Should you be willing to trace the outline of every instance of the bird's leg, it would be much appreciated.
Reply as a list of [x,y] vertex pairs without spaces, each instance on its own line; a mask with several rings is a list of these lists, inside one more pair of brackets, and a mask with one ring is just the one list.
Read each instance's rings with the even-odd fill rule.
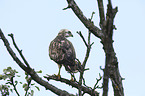
[[71,75],[71,81],[76,81],[76,79],[74,75],[74,73],[70,73]]
[[72,74],[71,76],[71,81],[74,81]]
[[58,75],[58,79],[60,79],[60,72],[62,65],[60,65],[58,64],[59,69],[58,73],[57,77]]

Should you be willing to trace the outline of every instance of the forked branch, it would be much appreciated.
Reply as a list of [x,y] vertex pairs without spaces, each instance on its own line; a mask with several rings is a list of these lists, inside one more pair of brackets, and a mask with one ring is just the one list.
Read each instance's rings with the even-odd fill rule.
[[109,77],[111,80],[113,85],[114,93],[115,96],[124,96],[122,81],[120,80],[122,80],[119,72],[118,63],[115,51],[114,52],[113,41],[113,29],[116,29],[113,24],[114,24],[114,19],[116,15],[117,11],[118,13],[118,8],[116,7],[113,9],[111,0],[108,0],[107,10],[106,17],[104,11],[103,0],[97,0],[99,9],[100,21],[100,29],[97,27],[90,21],[86,17],[78,6],[74,0],[66,0],[68,3],[68,7],[65,9],[71,8],[75,14],[79,19],[91,33],[92,33],[97,37],[101,39],[101,43],[103,44],[103,48],[105,53],[106,58],[105,63],[105,67],[103,73],[104,71],[103,82],[103,96],[107,96],[108,94],[108,85]]
[[103,4],[103,0],[97,0],[99,9],[100,22],[101,25],[103,25],[103,23],[105,20],[104,8]]
[[68,4],[68,7],[66,8],[71,8],[75,14],[85,26],[87,28],[88,28],[89,31],[99,38],[101,38],[105,35],[101,33],[103,32],[96,26],[88,19],[86,17],[78,6],[74,0],[67,0]]
[[26,67],[20,60],[16,55],[10,46],[9,42],[8,41],[4,35],[1,29],[0,30],[0,36],[4,44],[7,49],[7,50],[16,63],[26,72],[31,76],[31,78],[39,84],[43,86],[48,90],[48,89],[54,93],[60,96],[60,95],[63,96],[74,96],[74,95],[67,92],[63,90],[59,89],[51,84],[44,80],[40,77],[38,75],[31,67]]
[[67,80],[67,79],[61,77],[60,80],[57,76],[53,75],[51,76],[44,76],[45,79],[46,77],[48,81],[51,80],[59,81],[72,86],[73,87],[78,89],[81,88],[84,93],[87,93],[91,95],[92,96],[99,96],[99,94],[96,90],[95,92],[90,86],[89,88],[84,86],[80,86],[79,82]]
[[13,44],[16,49],[19,53],[22,59],[27,66],[28,67],[30,67],[27,61],[22,53],[22,50],[20,50],[15,42],[14,37],[14,35],[12,33],[7,35],[10,36],[13,42]]

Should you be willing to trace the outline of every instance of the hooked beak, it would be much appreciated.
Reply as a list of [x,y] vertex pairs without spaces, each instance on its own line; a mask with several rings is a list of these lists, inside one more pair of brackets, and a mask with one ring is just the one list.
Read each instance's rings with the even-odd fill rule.
[[71,35],[70,33],[70,37],[73,37],[72,33]]

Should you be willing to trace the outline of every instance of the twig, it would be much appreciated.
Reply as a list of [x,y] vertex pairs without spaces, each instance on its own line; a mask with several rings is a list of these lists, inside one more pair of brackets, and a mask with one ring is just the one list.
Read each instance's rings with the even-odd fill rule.
[[93,89],[92,88],[86,85],[85,80],[83,77],[83,85],[88,88],[91,89],[89,88]]
[[7,35],[10,36],[13,42],[14,47],[16,48],[20,55],[22,59],[27,66],[28,67],[30,67],[27,61],[23,55],[22,53],[22,49],[21,51],[16,44],[14,39],[14,35],[12,33]]
[[[86,63],[89,57],[91,47],[90,44],[90,37],[91,33],[89,31],[88,36],[88,43],[87,45],[85,39],[82,38],[83,37],[82,33],[81,36],[79,33],[80,36],[83,40],[86,46],[87,46],[87,50],[86,53],[85,58],[82,64],[83,69],[85,69]],[[80,72],[80,76],[79,81],[80,85],[82,85],[82,81],[84,72],[85,71]],[[81,93],[81,89],[79,87],[79,96],[83,95]]]
[[104,8],[103,4],[103,0],[97,0],[99,9],[100,22],[100,23],[102,26],[104,21],[105,21]]
[[88,32],[88,44],[86,41],[84,38],[84,37],[81,32],[80,30],[79,32],[77,32],[80,36],[85,44],[87,48],[87,49],[86,53],[85,58],[82,64],[83,66],[83,70],[84,68],[86,63],[88,59],[91,47],[94,43],[90,44],[90,38],[91,32]]
[[[58,77],[54,75],[51,76],[44,76],[44,79],[45,77],[48,81],[51,80],[59,81],[72,86],[73,87],[78,89],[80,87],[84,93],[87,93],[91,95],[92,96],[99,96],[99,94],[96,90],[95,92],[91,87],[81,86],[83,85],[80,86],[79,82],[75,81],[71,81],[61,77],[59,80]],[[92,90],[93,90],[93,91],[92,92]]]
[[29,87],[31,83],[32,79],[30,77],[29,80],[27,82],[27,88],[24,96],[27,96],[28,91],[30,87]]
[[[80,36],[83,40],[87,48],[87,49],[84,61],[83,60],[82,66],[84,70],[84,71],[80,72],[79,82],[81,86],[82,85],[83,75],[85,70],[86,63],[89,57],[91,47],[93,44],[94,43],[90,44],[90,41],[91,33],[92,32],[88,31],[88,42],[87,44],[81,32],[80,30],[79,34]],[[93,11],[91,17],[90,22],[94,23],[91,21],[93,18],[94,13],[95,14]],[[79,90],[79,96],[82,96],[81,89],[80,87]]]
[[97,81],[96,82],[93,89],[94,90],[97,88],[101,88],[103,87],[98,87],[97,84],[98,84],[101,79],[102,81],[102,77],[99,72],[99,77],[101,78],[98,79],[96,78]]
[[102,66],[100,66],[100,71],[101,69],[104,73],[104,68],[103,70]]
[[32,79],[42,86],[43,86],[47,89],[45,90],[49,90],[58,95],[73,96],[74,96],[74,95],[67,92],[63,90],[59,89],[51,84],[44,80],[40,77],[38,75],[33,69],[29,68],[26,67],[20,60],[16,55],[10,46],[9,42],[8,41],[5,37],[2,31],[1,30],[0,28],[0,36],[3,42],[7,49],[7,50],[16,63],[26,72],[30,75]]
[[86,46],[87,48],[88,46],[88,45],[84,37],[81,32],[82,31],[77,31],[78,35],[79,34]]
[[16,92],[17,96],[21,96],[20,95],[17,90],[15,83],[14,85],[14,81],[13,78],[15,77],[12,77],[10,78],[11,84],[14,88],[15,92]]
[[75,14],[85,26],[87,28],[88,28],[89,31],[99,38],[105,37],[104,36],[104,35],[100,29],[91,22],[90,21],[90,20],[86,18],[86,17],[78,6],[74,0],[66,0],[68,3],[68,8],[71,8]]
[[92,22],[93,17],[95,13],[96,12],[92,12],[92,14],[90,19]]

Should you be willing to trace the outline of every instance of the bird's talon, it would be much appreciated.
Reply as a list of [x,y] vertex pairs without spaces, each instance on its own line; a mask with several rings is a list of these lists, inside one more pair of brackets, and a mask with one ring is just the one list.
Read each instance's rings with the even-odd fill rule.
[[61,76],[59,75],[54,74],[54,76],[56,76],[59,80]]

